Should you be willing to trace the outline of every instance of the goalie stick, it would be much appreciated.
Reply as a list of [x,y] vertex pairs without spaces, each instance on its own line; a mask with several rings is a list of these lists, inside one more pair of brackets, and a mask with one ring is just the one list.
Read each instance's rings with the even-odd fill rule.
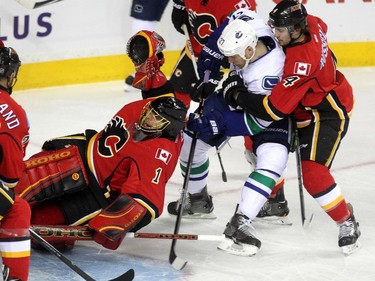
[[[47,241],[70,240],[75,240],[73,241],[81,240],[88,241],[93,240],[93,231],[87,226],[76,226],[54,225],[32,225],[31,229]],[[209,235],[187,234],[154,233],[130,232],[126,234],[125,239],[139,238],[144,239],[170,239],[191,240],[214,241],[223,241],[225,237],[224,235]]]
[[33,9],[41,7],[55,3],[62,1],[64,0],[48,0],[40,2],[38,2],[30,0],[16,0],[19,4],[28,9]]
[[[85,280],[90,281],[95,281],[95,280],[77,266],[70,260],[67,258],[59,251],[33,230],[31,227],[29,230],[32,238],[34,239],[42,245],[48,251],[56,256],[69,267],[79,275]],[[112,279],[108,281],[132,281],[134,278],[134,271],[133,269],[129,269],[128,271],[121,275],[113,279]]]

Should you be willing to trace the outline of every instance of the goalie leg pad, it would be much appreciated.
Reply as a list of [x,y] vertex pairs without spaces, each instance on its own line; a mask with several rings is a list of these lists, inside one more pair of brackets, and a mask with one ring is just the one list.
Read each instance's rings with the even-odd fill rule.
[[94,240],[105,247],[113,250],[117,249],[128,231],[134,228],[142,219],[146,214],[147,210],[132,198],[122,193],[118,198],[98,215],[89,222],[89,227],[95,231],[94,236]]
[[69,146],[69,147],[53,151],[43,151],[31,157],[29,160],[25,161],[25,171],[16,187],[16,193],[20,194],[20,197],[25,199],[30,203],[40,202],[49,199],[54,198],[66,193],[73,193],[87,188],[88,180],[82,159],[76,146]]

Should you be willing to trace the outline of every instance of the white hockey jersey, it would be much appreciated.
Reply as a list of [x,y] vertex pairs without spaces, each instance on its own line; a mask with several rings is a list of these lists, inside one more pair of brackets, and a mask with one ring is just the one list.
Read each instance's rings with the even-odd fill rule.
[[285,55],[282,49],[278,44],[271,29],[256,12],[246,9],[239,9],[232,14],[229,18],[229,23],[235,19],[241,19],[249,23],[256,33],[258,40],[261,40],[268,48],[268,53],[255,61],[251,62],[246,68],[241,70],[233,65],[231,65],[231,70],[236,70],[237,74],[243,78],[245,85],[250,92],[257,94],[270,94],[272,89],[281,79],[283,72],[283,68],[285,59]]

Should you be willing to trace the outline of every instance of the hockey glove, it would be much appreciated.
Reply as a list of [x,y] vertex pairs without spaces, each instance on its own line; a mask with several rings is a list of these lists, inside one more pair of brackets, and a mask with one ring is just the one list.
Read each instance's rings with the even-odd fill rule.
[[182,25],[186,25],[190,35],[189,25],[188,14],[183,0],[173,0],[173,7],[172,14],[171,19],[172,17],[172,22],[175,28],[179,33],[184,34],[184,32],[182,28]]
[[219,76],[217,76],[210,78],[207,82],[203,82],[203,79],[200,79],[195,85],[190,95],[191,99],[196,102],[199,102],[201,98],[204,99],[208,98],[215,90],[223,76],[223,72],[219,72]]
[[187,124],[187,130],[198,133],[198,138],[202,140],[207,143],[211,140],[217,136],[224,134],[226,130],[226,124],[222,114],[220,111],[213,111],[205,115],[200,117],[192,112],[190,115]]
[[237,71],[231,71],[228,76],[228,77],[223,83],[223,94],[225,98],[225,99],[230,106],[236,109],[242,109],[237,103],[236,99],[237,99],[239,93],[244,93],[248,92],[243,82],[243,79],[235,72]]
[[155,56],[156,54],[158,57],[160,67],[164,62],[164,57],[162,53],[166,46],[165,40],[157,33],[155,32],[145,30],[141,30],[131,37],[128,41],[126,47],[126,51],[135,66],[138,67],[146,62],[146,60]]
[[200,78],[203,78],[206,70],[210,70],[211,75],[218,75],[220,68],[224,65],[228,67],[228,63],[226,58],[220,51],[217,43],[222,32],[225,27],[228,23],[228,20],[225,20],[220,26],[211,33],[205,45],[199,55],[198,60],[197,67],[198,65],[198,71]]
[[214,75],[218,75],[224,56],[225,55],[221,54],[217,47],[215,48],[211,48],[208,44],[203,47],[203,48],[200,54],[199,55],[197,64],[198,68],[199,78],[203,78],[206,70],[210,70],[211,74],[211,76]]

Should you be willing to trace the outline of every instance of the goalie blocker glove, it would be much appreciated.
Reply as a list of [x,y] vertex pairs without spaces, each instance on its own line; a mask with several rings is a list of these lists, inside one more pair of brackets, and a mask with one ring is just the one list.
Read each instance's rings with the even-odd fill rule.
[[94,230],[94,240],[106,248],[113,250],[117,249],[126,235],[126,233],[133,229],[142,219],[146,213],[146,209],[132,198],[125,194],[120,194],[114,202],[112,203],[97,216],[90,221],[88,225],[90,228]]

